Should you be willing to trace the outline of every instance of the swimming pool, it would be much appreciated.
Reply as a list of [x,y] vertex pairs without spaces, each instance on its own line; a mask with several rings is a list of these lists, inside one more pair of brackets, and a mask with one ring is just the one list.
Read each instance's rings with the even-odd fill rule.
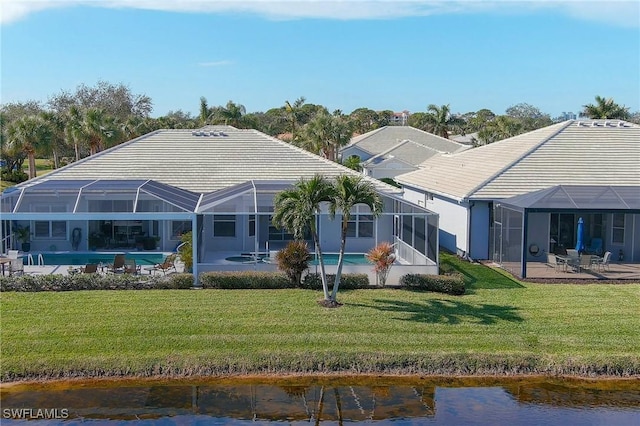
[[[364,253],[345,253],[343,263],[345,265],[363,265],[372,264],[366,258]],[[326,265],[337,265],[338,263],[339,253],[323,253],[323,260]],[[310,264],[314,265],[318,264],[318,262],[315,255],[313,255]]]
[[[125,254],[126,258],[135,260],[137,265],[155,265],[163,262],[168,253],[156,252],[128,252],[120,251],[118,252],[53,252],[33,253],[31,254],[34,264],[38,264],[39,255],[41,255],[45,265],[84,265],[94,263],[98,263],[112,264],[115,254]],[[26,254],[23,261],[28,264],[28,256]]]

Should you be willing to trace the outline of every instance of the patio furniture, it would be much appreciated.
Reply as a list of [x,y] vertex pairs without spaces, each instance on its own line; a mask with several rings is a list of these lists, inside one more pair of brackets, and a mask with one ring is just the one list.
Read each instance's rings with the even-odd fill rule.
[[583,254],[580,258],[578,263],[577,266],[577,271],[578,273],[582,271],[584,269],[590,270],[591,269],[592,261],[593,256],[591,255]]
[[592,238],[590,245],[586,247],[586,251],[593,254],[600,255],[602,252],[603,246],[603,242],[602,238]]
[[82,267],[81,272],[85,274],[90,274],[97,273],[98,268],[98,264],[87,264],[83,269]]
[[610,264],[611,252],[607,251],[602,258],[597,257],[597,258],[592,259],[592,264],[593,266],[597,266],[598,270],[601,271],[605,270],[605,268],[610,271]]
[[114,273],[122,272],[124,271],[125,261],[125,255],[123,254],[117,254],[114,256],[114,260],[112,264],[108,266],[108,271]]
[[567,263],[554,254],[548,253],[547,256],[547,264],[552,267],[553,267],[556,272],[559,270],[566,270]]
[[164,262],[160,264],[157,264],[151,267],[145,268],[151,275],[155,271],[162,271],[163,275],[167,275],[165,274],[172,269],[177,272],[175,266],[175,262],[176,254],[171,254],[165,258]]
[[124,272],[125,273],[129,274],[138,275],[140,272],[140,265],[137,265],[135,260],[133,259],[129,259],[125,261]]

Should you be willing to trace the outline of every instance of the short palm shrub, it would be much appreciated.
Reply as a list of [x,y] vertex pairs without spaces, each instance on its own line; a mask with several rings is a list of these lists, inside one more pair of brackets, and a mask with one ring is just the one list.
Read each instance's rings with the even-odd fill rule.
[[461,295],[465,293],[465,284],[463,276],[459,274],[443,275],[411,274],[407,274],[402,276],[399,283],[402,288],[420,291],[430,291],[456,295]]
[[[340,289],[350,290],[368,288],[370,287],[369,279],[367,274],[342,274],[341,276]],[[320,274],[313,273],[307,274],[301,284],[301,288],[316,290],[322,290],[322,282]],[[331,285],[335,280],[335,275],[331,274],[327,274],[327,282]]]
[[294,288],[295,286],[284,273],[248,271],[237,272],[229,271],[223,271],[221,272],[206,272],[200,275],[200,282],[203,288],[208,289],[273,289]]
[[306,241],[297,240],[289,242],[285,248],[277,252],[276,258],[278,269],[285,273],[294,286],[299,286],[304,272],[309,269],[309,261],[311,257]]
[[388,242],[381,242],[370,250],[366,255],[366,258],[373,263],[375,273],[376,271],[377,284],[384,287],[385,286],[389,271],[396,259],[394,249],[392,244]]

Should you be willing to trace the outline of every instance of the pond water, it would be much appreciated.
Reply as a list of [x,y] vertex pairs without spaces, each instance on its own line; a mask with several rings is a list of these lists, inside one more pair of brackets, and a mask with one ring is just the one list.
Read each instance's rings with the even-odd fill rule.
[[30,418],[29,424],[72,424],[76,423],[123,424],[249,424],[282,423],[295,425],[310,424],[351,424],[446,425],[635,425],[640,425],[640,380],[588,380],[536,378],[492,379],[403,378],[368,376],[340,378],[306,377],[271,379],[246,379],[238,378],[195,380],[157,381],[151,380],[75,381],[30,385],[3,386],[0,390],[3,425],[23,423],[25,418]]

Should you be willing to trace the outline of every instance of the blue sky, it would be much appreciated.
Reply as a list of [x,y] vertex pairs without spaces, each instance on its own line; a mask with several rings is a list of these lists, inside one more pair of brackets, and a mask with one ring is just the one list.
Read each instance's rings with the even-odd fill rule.
[[210,106],[226,104],[229,100],[245,105],[248,112],[264,111],[304,96],[308,102],[349,113],[356,108],[425,111],[428,104],[449,104],[453,112],[465,112],[488,108],[500,115],[513,104],[526,102],[555,117],[564,111],[578,112],[584,104],[593,102],[596,95],[610,97],[634,111],[640,111],[640,1],[581,1],[404,1],[299,1],[93,0],[3,0],[1,7],[1,103],[47,99],[63,90],[72,92],[80,84],[93,85],[100,80],[128,85],[133,93],[150,95],[154,104],[153,117],[178,109],[197,115],[200,97],[205,95]]

